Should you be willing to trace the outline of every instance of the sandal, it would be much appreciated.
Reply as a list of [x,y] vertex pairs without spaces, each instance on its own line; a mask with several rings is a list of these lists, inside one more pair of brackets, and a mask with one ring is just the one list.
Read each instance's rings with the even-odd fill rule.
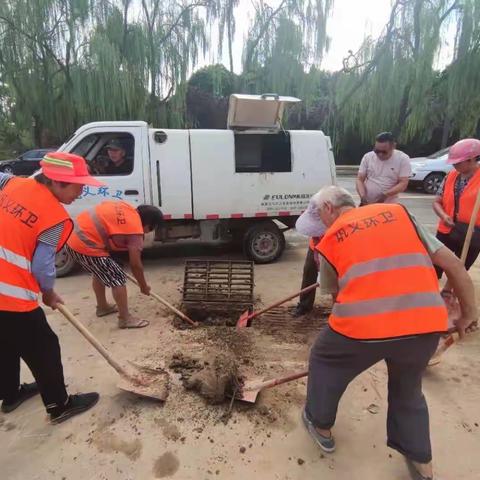
[[121,319],[119,317],[119,328],[122,329],[131,329],[142,328],[146,327],[151,323],[148,321],[139,319],[132,317],[131,318],[127,320]]
[[97,305],[96,310],[96,316],[100,318],[114,313],[118,312],[118,309],[116,305],[114,303],[113,305],[109,305],[106,309],[100,309]]

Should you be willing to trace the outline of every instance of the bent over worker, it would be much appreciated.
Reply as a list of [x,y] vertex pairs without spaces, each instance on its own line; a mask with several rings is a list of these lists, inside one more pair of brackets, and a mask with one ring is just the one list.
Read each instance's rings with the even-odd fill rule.
[[[93,275],[92,284],[97,303],[96,314],[100,317],[118,312],[119,328],[140,328],[145,327],[149,324],[147,320],[136,318],[129,312],[128,303],[125,272],[119,262],[110,256],[112,252],[128,251],[130,268],[140,287],[141,292],[146,295],[150,295],[150,288],[145,279],[141,255],[144,243],[144,234],[155,230],[161,223],[163,219],[162,213],[157,207],[146,205],[141,205],[136,208],[124,201],[105,201],[92,208],[81,213],[75,220],[75,229],[68,241],[67,250],[74,260],[80,264],[84,269]],[[106,287],[111,288],[116,305],[108,304],[106,297]]]
[[344,189],[337,187],[325,187],[313,197],[320,217],[328,229],[317,249],[321,255],[320,284],[334,296],[334,303],[328,326],[320,334],[311,350],[306,405],[303,415],[303,421],[314,440],[327,452],[335,451],[335,443],[331,431],[335,421],[339,401],[349,383],[358,375],[381,360],[386,362],[388,370],[388,410],[387,427],[388,445],[406,456],[413,478],[433,479],[428,409],[422,391],[422,374],[438,344],[440,334],[447,330],[447,312],[438,289],[438,282],[433,265],[438,265],[445,271],[459,297],[462,314],[456,325],[461,335],[477,317],[473,284],[459,259],[426,230],[416,223],[403,206],[392,204],[377,204],[356,208],[353,197]]
[[[98,393],[68,395],[65,387],[59,340],[47,322],[45,314],[38,302],[38,296],[42,294],[43,303],[54,309],[63,302],[54,289],[55,275],[55,255],[63,246],[72,231],[72,221],[62,204],[71,204],[81,194],[83,185],[101,186],[102,184],[89,175],[85,160],[79,156],[61,152],[47,153],[41,163],[42,173],[32,178],[17,178],[0,173],[0,397],[3,401],[1,409],[5,414],[14,410],[30,397],[40,393],[52,423],[59,423],[94,406],[99,398]],[[24,360],[37,382],[20,385],[20,357]]]

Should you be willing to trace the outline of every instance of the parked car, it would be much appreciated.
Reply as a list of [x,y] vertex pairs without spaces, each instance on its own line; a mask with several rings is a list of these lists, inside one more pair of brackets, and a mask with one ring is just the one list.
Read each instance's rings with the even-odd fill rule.
[[10,174],[16,175],[27,176],[31,175],[40,168],[40,162],[46,153],[57,150],[55,148],[48,148],[44,149],[34,149],[25,152],[15,159],[0,161],[0,171]]
[[410,177],[409,184],[412,186],[420,186],[426,193],[435,194],[440,186],[445,176],[453,169],[452,165],[447,164],[447,162],[449,147],[438,151],[427,157],[420,157],[412,158],[411,161],[412,173]]

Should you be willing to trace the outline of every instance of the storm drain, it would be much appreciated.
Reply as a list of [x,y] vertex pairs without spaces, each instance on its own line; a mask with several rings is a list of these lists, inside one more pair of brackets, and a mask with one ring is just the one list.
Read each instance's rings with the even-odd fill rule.
[[231,317],[233,321],[238,314],[253,307],[254,270],[254,262],[246,261],[220,260],[187,260],[185,266],[183,293],[183,304],[185,308],[195,320],[202,321],[207,317],[226,316]]

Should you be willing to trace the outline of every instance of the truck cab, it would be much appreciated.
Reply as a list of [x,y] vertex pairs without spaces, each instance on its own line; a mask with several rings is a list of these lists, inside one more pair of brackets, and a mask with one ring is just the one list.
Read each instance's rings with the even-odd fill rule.
[[[246,256],[258,263],[269,263],[279,258],[285,247],[284,231],[294,227],[296,219],[306,209],[310,197],[323,186],[335,184],[335,168],[330,139],[320,131],[285,131],[281,122],[285,106],[301,101],[293,97],[281,97],[275,94],[255,95],[234,94],[230,98],[227,129],[218,130],[150,128],[144,121],[118,122],[93,122],[80,127],[59,150],[82,155],[88,163],[92,174],[107,185],[103,187],[84,187],[81,197],[67,209],[74,219],[79,212],[105,200],[124,200],[134,205],[147,204],[158,206],[164,214],[165,224],[155,232],[155,241],[164,243],[193,238],[206,241],[241,241]],[[74,266],[66,254],[61,251],[57,257],[57,275],[66,275]]]

